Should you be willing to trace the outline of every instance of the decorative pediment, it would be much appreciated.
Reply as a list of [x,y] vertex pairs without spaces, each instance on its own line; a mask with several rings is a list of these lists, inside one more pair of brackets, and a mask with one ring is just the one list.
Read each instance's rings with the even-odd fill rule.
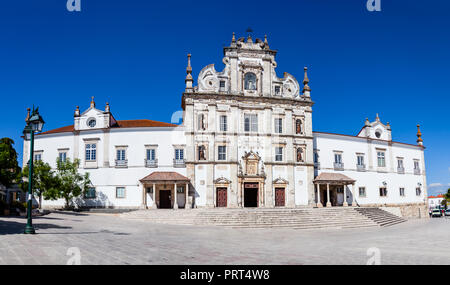
[[280,177],[278,178],[274,180],[273,179],[273,184],[289,184],[289,182],[285,179]]
[[251,160],[255,160],[259,161],[261,158],[258,153],[257,151],[256,153],[252,151],[248,152],[247,151],[243,154],[245,155],[242,157],[244,161]]
[[224,177],[220,177],[218,178],[213,181],[215,185],[216,184],[230,184],[231,182],[230,180]]

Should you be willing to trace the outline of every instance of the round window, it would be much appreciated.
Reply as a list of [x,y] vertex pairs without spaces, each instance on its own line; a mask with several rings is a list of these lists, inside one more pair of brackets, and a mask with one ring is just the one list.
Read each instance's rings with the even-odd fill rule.
[[376,131],[375,134],[376,137],[379,138],[381,137],[381,132],[380,131]]
[[89,119],[88,122],[88,126],[92,128],[96,126],[96,120],[94,119]]

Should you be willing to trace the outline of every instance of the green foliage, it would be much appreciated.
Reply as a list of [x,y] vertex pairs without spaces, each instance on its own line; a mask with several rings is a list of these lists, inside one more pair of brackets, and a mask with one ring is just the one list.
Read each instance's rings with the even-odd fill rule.
[[65,199],[65,207],[68,208],[71,206],[70,203],[72,199],[78,197],[86,192],[91,182],[89,178],[89,173],[82,174],[78,173],[78,168],[80,163],[78,159],[77,159],[72,162],[68,159],[63,162],[58,159],[57,164],[57,169],[55,174],[58,182],[57,187],[53,187],[47,191],[43,193],[45,199],[54,200],[61,198]]
[[17,157],[17,153],[13,147],[14,143],[13,139],[7,138],[2,138],[0,141],[0,183],[7,187],[11,186],[14,182],[18,176],[20,172],[20,168],[18,164]]
[[[33,194],[41,198],[44,193],[58,187],[58,181],[53,172],[50,165],[41,161],[35,161],[33,168]],[[24,192],[28,192],[28,185],[29,169],[28,164],[23,170],[21,174],[22,178],[21,188]]]

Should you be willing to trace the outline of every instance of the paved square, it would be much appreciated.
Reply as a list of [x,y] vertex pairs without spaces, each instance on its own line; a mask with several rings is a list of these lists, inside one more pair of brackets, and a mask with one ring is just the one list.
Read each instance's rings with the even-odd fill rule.
[[381,228],[335,230],[249,229],[236,229],[217,227],[182,226],[153,224],[148,221],[128,220],[113,214],[100,214],[68,213],[55,213],[33,219],[37,235],[22,235],[26,220],[19,217],[0,217],[0,264],[65,264],[71,258],[69,248],[79,248],[82,264],[366,264],[369,258],[367,250],[374,247],[380,250],[381,264],[450,264],[450,219],[413,220],[393,227]]

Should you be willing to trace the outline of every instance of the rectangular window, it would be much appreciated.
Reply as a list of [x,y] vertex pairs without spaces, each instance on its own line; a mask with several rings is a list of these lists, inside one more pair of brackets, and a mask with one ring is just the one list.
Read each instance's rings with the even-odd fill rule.
[[279,161],[277,162],[283,161],[283,148],[281,147],[276,147],[275,150],[275,161]]
[[42,154],[40,153],[36,154],[34,156],[34,161],[41,161],[42,159]]
[[125,187],[117,187],[116,190],[116,198],[125,198]]
[[223,115],[221,116],[220,117],[220,131],[226,132],[227,130],[227,116]]
[[387,188],[385,187],[380,187],[379,190],[380,193],[380,197],[386,197],[387,195]]
[[358,155],[357,158],[357,165],[360,166],[364,166],[364,156],[362,155]]
[[66,162],[67,157],[67,153],[65,152],[59,152],[59,160],[62,162]]
[[257,114],[245,114],[244,117],[244,131],[247,132],[256,132],[258,131],[258,127]]
[[418,187],[416,189],[416,196],[421,196],[421,189],[422,188]]
[[218,146],[218,160],[226,160],[226,146]]
[[335,153],[334,158],[335,156],[335,163],[337,164],[341,164],[342,162],[342,154],[338,153]]
[[275,133],[277,133],[281,134],[282,132],[282,119],[280,118],[275,118]]
[[146,152],[146,157],[147,161],[155,161],[156,159],[156,150],[154,149],[147,149]]
[[318,163],[319,161],[319,155],[317,151],[314,151],[314,163]]
[[365,187],[359,187],[359,196],[362,197],[366,197],[366,191]]
[[225,86],[226,82],[223,80],[221,80],[220,83],[219,87],[220,85],[220,91],[225,91]]
[[126,159],[126,153],[125,149],[117,149],[116,154],[116,159],[119,161],[125,161]]
[[179,161],[184,160],[184,149],[175,149],[175,160]]
[[281,87],[279,86],[275,86],[275,95],[280,95],[281,93]]
[[86,148],[85,157],[86,161],[95,161],[96,159],[96,144],[86,144]]
[[403,169],[404,168],[403,163],[403,159],[399,159],[397,160],[398,164],[398,168],[400,169]]
[[385,152],[381,151],[378,151],[377,154],[378,167],[384,167],[386,166],[385,157]]
[[399,193],[401,197],[404,197],[405,195],[405,190],[402,186],[400,189],[399,187]]
[[184,192],[185,186],[181,185],[177,185],[177,193],[180,193],[181,194],[185,192],[185,190]]
[[96,197],[96,191],[95,187],[89,187],[85,193],[84,198],[89,199],[95,199]]

